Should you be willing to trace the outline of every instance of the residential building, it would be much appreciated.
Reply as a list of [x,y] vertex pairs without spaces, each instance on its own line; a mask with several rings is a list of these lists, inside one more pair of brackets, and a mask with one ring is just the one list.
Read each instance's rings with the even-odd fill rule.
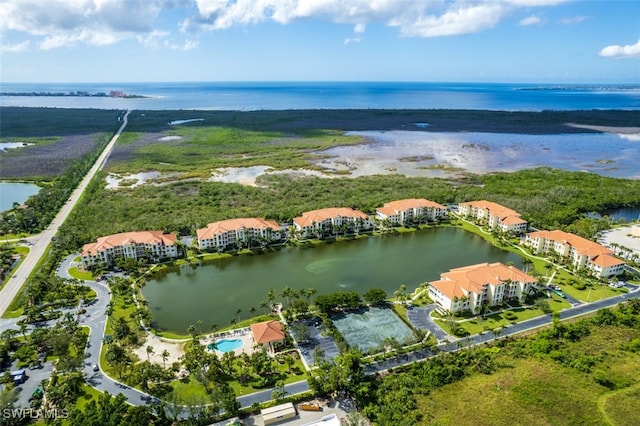
[[523,302],[528,294],[532,291],[537,279],[512,266],[507,266],[501,263],[484,263],[452,269],[448,272],[441,274],[440,280],[430,282],[429,291],[429,297],[437,304],[440,311],[453,313],[467,311],[474,313],[479,313],[483,305],[492,306],[511,300]]
[[491,229],[496,229],[501,232],[515,234],[522,234],[526,232],[528,228],[528,222],[520,217],[520,214],[513,210],[493,202],[483,200],[477,201],[465,202],[458,204],[457,210],[459,215],[473,219],[478,224],[487,226]]
[[279,225],[274,221],[269,221],[262,218],[236,218],[210,223],[206,228],[198,229],[197,234],[198,245],[202,249],[215,249],[221,251],[230,248],[246,247],[248,248],[271,244],[282,240],[283,234]]
[[276,320],[266,321],[267,322],[255,323],[250,326],[254,342],[254,344],[263,346],[271,350],[273,350],[275,344],[284,344],[285,338],[285,332],[281,322]]
[[615,257],[611,250],[599,244],[579,236],[559,230],[539,231],[527,234],[522,242],[525,246],[529,247],[534,254],[543,254],[563,260],[572,265],[574,269],[585,269],[598,278],[605,278],[622,274],[624,270],[625,262]]
[[376,209],[376,216],[382,220],[387,220],[393,225],[406,225],[404,224],[420,221],[435,221],[446,218],[447,214],[447,207],[432,201],[424,199],[403,199],[385,203],[384,206]]
[[362,231],[371,229],[373,225],[368,215],[360,211],[344,207],[338,207],[334,208],[328,208],[304,212],[301,217],[296,217],[293,221],[295,229],[304,237],[314,236],[319,237],[326,234],[335,235],[342,233],[358,233]]
[[98,238],[96,242],[84,245],[81,255],[82,262],[85,268],[89,268],[99,263],[103,263],[107,266],[113,265],[116,258],[122,257],[126,258],[139,259],[144,258],[153,261],[157,261],[168,258],[176,258],[179,254],[177,243],[177,236],[174,234],[163,233],[162,231],[139,231],[135,232],[126,232]]

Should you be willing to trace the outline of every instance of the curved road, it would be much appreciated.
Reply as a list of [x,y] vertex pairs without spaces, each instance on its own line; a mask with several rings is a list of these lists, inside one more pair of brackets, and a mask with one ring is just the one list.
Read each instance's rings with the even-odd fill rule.
[[128,123],[128,116],[131,111],[127,111],[123,118],[123,123],[114,135],[90,170],[70,196],[70,200],[62,208],[53,220],[47,229],[35,237],[30,238],[33,243],[29,252],[24,259],[9,281],[0,292],[0,317],[7,311],[10,305],[21,289],[24,285],[28,277],[35,268],[40,259],[44,256],[50,243],[75,206],[84,191],[92,179],[110,154],[112,149],[120,135]]

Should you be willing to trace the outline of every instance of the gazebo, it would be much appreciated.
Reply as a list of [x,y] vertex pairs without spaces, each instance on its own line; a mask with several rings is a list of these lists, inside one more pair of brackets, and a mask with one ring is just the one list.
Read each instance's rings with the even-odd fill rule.
[[269,350],[273,351],[273,344],[283,344],[285,339],[285,332],[281,322],[274,320],[269,321],[253,324],[251,326],[251,330],[253,338],[255,344],[261,345]]

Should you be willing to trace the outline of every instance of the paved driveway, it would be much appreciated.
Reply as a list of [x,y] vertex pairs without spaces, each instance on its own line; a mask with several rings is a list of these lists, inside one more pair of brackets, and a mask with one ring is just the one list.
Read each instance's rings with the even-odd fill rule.
[[448,334],[440,327],[437,325],[431,316],[431,314],[436,308],[435,303],[421,307],[408,307],[407,312],[407,316],[411,324],[417,329],[429,331],[439,342],[442,341],[451,339],[452,337]]

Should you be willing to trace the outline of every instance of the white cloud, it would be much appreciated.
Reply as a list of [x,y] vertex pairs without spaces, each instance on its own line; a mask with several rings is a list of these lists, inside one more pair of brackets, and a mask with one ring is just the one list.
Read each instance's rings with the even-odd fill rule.
[[571,25],[580,23],[586,20],[588,18],[585,16],[575,16],[574,17],[564,18],[557,21],[561,24],[566,25]]
[[168,41],[165,42],[165,46],[172,50],[181,51],[189,51],[194,49],[198,47],[199,43],[197,40],[190,39],[186,39],[182,44],[168,42]]
[[[1,0],[0,5],[0,32],[7,31],[22,35],[22,39],[12,37],[12,42],[19,43],[28,39],[45,50],[82,43],[100,46],[131,38],[148,46],[167,47],[165,32],[173,32],[178,28],[186,32],[220,30],[238,26],[246,26],[264,22],[273,22],[285,25],[294,21],[313,19],[327,22],[353,25],[354,35],[363,34],[368,24],[375,22],[397,28],[401,35],[412,37],[434,37],[473,33],[491,28],[519,9],[530,12],[537,7],[552,6],[569,0],[466,0],[452,1],[432,0],[176,0]],[[198,43],[193,41],[180,45],[186,49],[193,49]],[[177,46],[172,41],[167,46]]]
[[541,19],[537,16],[536,15],[532,15],[527,17],[520,20],[518,24],[521,26],[524,26],[537,25],[542,23]]
[[443,36],[448,36],[472,33],[493,27],[502,19],[507,10],[499,3],[489,3],[471,6],[455,8],[440,15],[423,15],[409,21],[407,15],[400,19],[394,19],[388,25],[399,27],[402,34],[406,36],[434,37]]
[[4,0],[0,4],[0,32],[9,31],[23,35],[23,38],[35,38],[41,49],[50,49],[82,43],[100,46],[111,44],[141,34],[153,32],[156,19],[167,0],[146,0],[142,1],[116,0]]
[[611,45],[607,46],[600,50],[599,55],[603,57],[620,58],[627,58],[640,57],[640,38],[635,44],[622,46],[618,45]]
[[472,0],[445,2],[438,0],[351,0],[347,2],[340,0],[196,0],[198,16],[185,19],[181,27],[186,30],[216,30],[268,21],[286,24],[292,21],[310,18],[324,19],[330,22],[355,24],[354,30],[356,34],[363,32],[367,23],[381,22],[393,27],[397,27],[402,35],[417,37],[433,37],[472,33],[491,28],[496,25],[510,13],[519,8],[529,9],[536,7],[557,5],[568,0]]
[[353,43],[359,43],[361,42],[363,38],[361,37],[357,37],[353,38],[346,38],[344,41],[344,43],[345,45]]
[[27,40],[22,42],[14,44],[8,45],[10,44],[0,43],[0,52],[5,53],[16,53],[25,52],[29,50],[30,45],[30,41]]

